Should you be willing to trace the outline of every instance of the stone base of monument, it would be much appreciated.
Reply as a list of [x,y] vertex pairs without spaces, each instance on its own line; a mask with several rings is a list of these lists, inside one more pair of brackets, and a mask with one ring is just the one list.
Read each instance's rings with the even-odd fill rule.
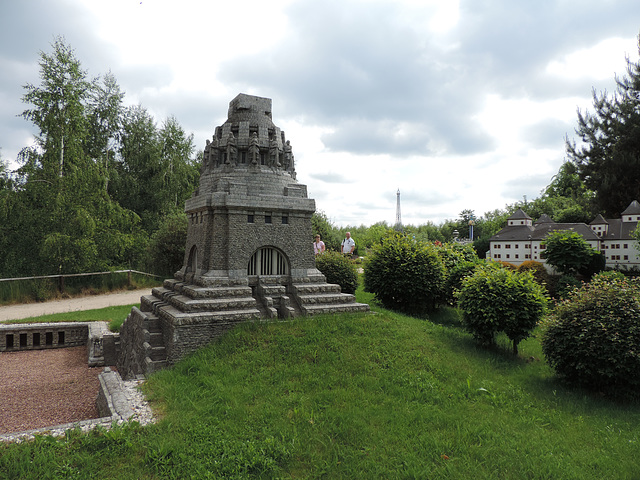
[[252,277],[241,279],[219,278],[206,282],[208,286],[184,283],[178,279],[165,280],[162,287],[154,288],[151,295],[142,296],[140,309],[134,307],[121,328],[117,368],[124,378],[133,378],[139,375],[147,375],[177,362],[187,354],[211,342],[241,322],[285,319],[318,314],[350,312],[369,312],[369,305],[355,302],[354,295],[341,293],[339,285],[328,284],[321,274],[308,277]]

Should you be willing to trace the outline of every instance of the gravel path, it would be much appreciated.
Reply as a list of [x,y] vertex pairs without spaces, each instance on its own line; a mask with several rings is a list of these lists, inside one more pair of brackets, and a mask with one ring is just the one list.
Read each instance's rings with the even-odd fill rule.
[[99,388],[98,376],[102,371],[102,367],[89,368],[87,364],[87,348],[83,346],[68,348],[0,353],[0,434],[33,429],[83,420],[98,418],[96,399]]
[[[34,429],[98,418],[96,400],[99,388],[98,376],[102,371],[103,367],[89,368],[86,346],[67,348],[10,352],[0,352],[0,435],[8,433]],[[150,294],[150,289],[137,290],[39,303],[0,306],[0,321],[28,318],[45,314],[85,310],[120,305],[139,304],[141,295]],[[139,412],[136,419],[143,424],[153,420],[152,414],[142,395],[133,393],[138,404],[133,407]]]
[[139,289],[130,291],[120,292],[102,295],[94,295],[47,302],[0,306],[0,321],[28,318],[47,314],[87,310],[107,307],[112,306],[136,304],[140,304],[140,297],[151,293],[151,289]]

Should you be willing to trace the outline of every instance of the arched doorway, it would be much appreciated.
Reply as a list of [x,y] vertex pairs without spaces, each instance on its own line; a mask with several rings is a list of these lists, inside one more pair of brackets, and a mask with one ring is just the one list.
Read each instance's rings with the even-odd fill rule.
[[285,255],[278,249],[271,247],[264,247],[257,250],[253,255],[249,261],[247,272],[249,276],[283,275],[289,275],[289,264]]

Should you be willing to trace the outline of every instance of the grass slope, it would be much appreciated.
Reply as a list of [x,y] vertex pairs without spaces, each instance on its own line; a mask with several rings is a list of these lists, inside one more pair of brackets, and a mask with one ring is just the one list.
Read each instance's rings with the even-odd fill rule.
[[[279,323],[261,323],[241,326],[216,343],[193,354],[173,368],[151,376],[144,389],[164,418],[156,425],[143,428],[135,425],[87,434],[71,432],[61,441],[43,437],[32,443],[0,447],[0,478],[144,478],[276,478],[581,479],[640,479],[640,405],[623,405],[562,387],[542,360],[537,338],[522,342],[519,359],[511,356],[506,338],[503,352],[477,349],[470,336],[460,329],[456,310],[442,310],[432,321],[402,316],[377,308],[377,314],[325,316]],[[359,291],[359,301],[369,300]]]

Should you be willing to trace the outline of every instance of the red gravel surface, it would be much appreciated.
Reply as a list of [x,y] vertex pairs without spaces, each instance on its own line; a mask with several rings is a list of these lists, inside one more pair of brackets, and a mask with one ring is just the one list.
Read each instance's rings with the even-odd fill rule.
[[95,404],[99,387],[98,375],[103,371],[101,367],[90,368],[87,364],[87,346],[67,348],[0,353],[0,434],[9,433],[98,418],[98,412]]

